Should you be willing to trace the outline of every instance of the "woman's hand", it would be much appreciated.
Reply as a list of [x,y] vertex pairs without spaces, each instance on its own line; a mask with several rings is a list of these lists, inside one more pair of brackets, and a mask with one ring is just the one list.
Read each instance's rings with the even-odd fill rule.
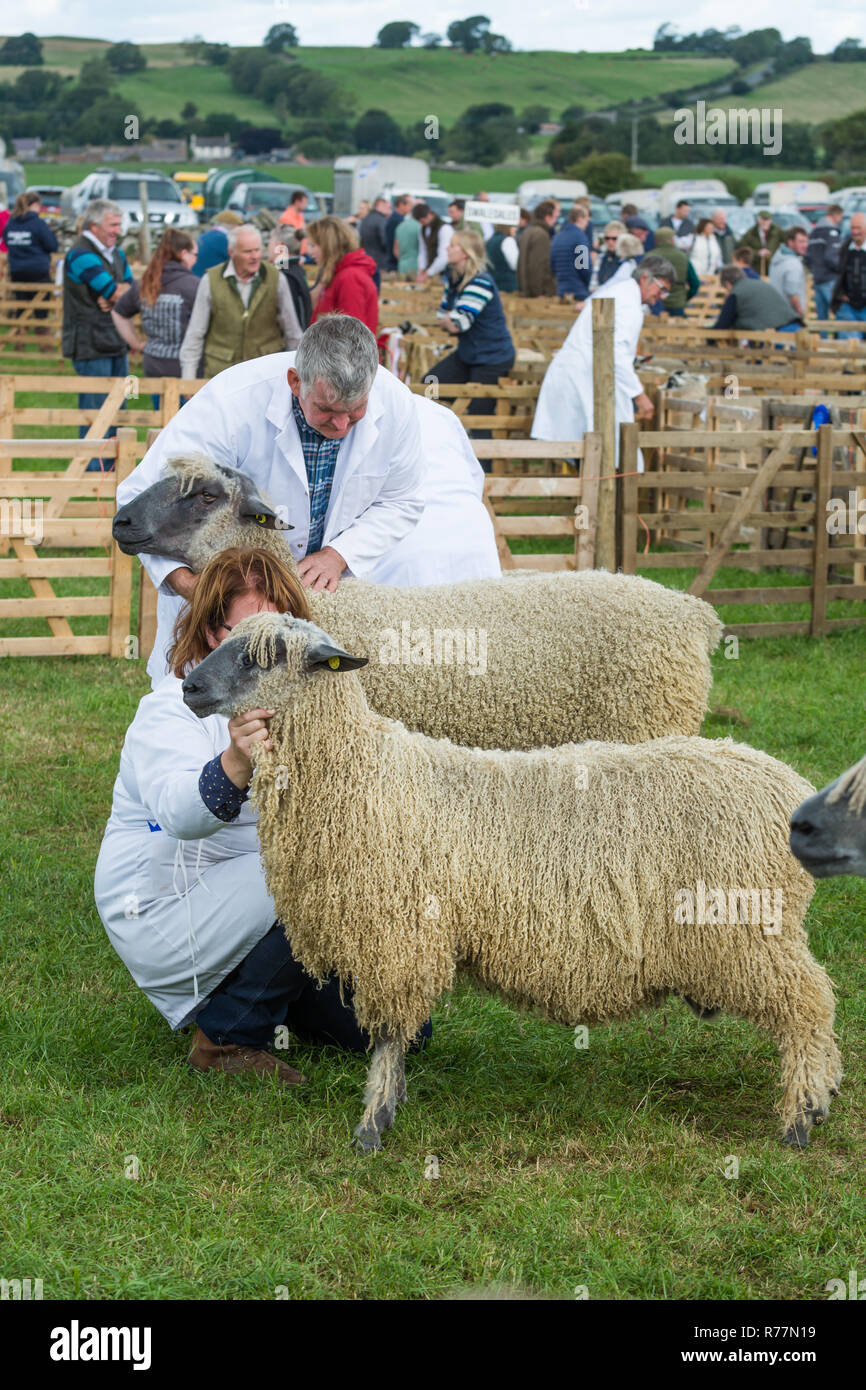
[[642,393],[634,398],[634,408],[636,419],[647,419],[652,417],[654,413],[654,407],[652,401],[645,393]]
[[230,746],[221,754],[221,764],[227,776],[239,789],[244,789],[249,785],[253,769],[251,755],[253,744],[261,743],[268,752],[274,747],[268,732],[268,720],[276,714],[276,710],[258,708],[233,716],[229,721],[228,726],[231,739]]

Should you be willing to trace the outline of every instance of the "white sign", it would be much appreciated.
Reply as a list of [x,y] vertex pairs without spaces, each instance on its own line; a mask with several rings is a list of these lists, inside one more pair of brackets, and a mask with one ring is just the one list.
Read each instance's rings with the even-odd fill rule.
[[515,226],[519,225],[520,215],[518,204],[498,203],[472,200],[468,200],[465,205],[464,214],[465,221],[487,221],[495,225],[500,224]]

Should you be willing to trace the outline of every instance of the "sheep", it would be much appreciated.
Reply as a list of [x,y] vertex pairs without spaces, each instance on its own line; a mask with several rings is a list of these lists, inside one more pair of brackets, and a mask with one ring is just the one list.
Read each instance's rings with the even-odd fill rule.
[[183,682],[183,698],[197,716],[271,707],[270,749],[258,748],[251,789],[266,880],[297,956],[312,975],[352,981],[356,1014],[375,1044],[356,1142],[365,1152],[377,1149],[405,1092],[403,1052],[459,968],[482,986],[570,1027],[624,1018],[676,991],[701,1014],[726,1009],[771,1032],[781,1055],[783,1092],[779,1109],[785,1141],[804,1147],[812,1124],[822,1122],[842,1076],[833,1034],[834,997],[829,979],[810,953],[802,923],[814,885],[787,849],[787,820],[810,786],[790,768],[761,752],[731,741],[673,736],[637,745],[597,742],[528,751],[473,750],[420,734],[370,711],[356,669],[364,665],[314,624],[266,612],[244,620]]
[[822,878],[847,874],[866,877],[866,756],[856,764],[798,807],[792,816],[790,842],[792,851],[813,877]]
[[[706,710],[711,678],[709,657],[723,630],[714,609],[703,601],[635,576],[589,571],[549,574],[519,571],[507,576],[412,588],[345,579],[334,594],[307,590],[313,618],[343,645],[369,658],[363,684],[374,709],[428,735],[486,748],[527,748],[600,737],[633,743],[672,733],[696,734]],[[231,545],[260,546],[278,553],[292,569],[296,568],[275,512],[244,473],[199,457],[171,460],[163,476],[116,513],[114,536],[124,553],[161,553],[199,572],[211,556]]]

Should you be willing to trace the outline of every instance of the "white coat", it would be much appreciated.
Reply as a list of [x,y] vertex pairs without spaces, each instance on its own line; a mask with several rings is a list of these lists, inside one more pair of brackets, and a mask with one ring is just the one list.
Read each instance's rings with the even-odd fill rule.
[[[448,582],[475,576],[480,562],[484,574],[500,573],[489,517],[472,492],[476,482],[466,451],[472,452],[459,421],[427,423],[424,449],[419,424],[425,407],[446,411],[416,396],[381,366],[372,387],[366,415],[351,429],[339,452],[322,545],[333,544],[346,560],[350,574],[396,584]],[[302,448],[292,412],[286,369],[294,363],[294,352],[261,357],[228,369],[214,378],[173,417],[131,476],[117,487],[118,505],[123,505],[157,480],[167,459],[185,452],[200,452],[249,474],[274,505],[283,505],[295,529],[285,537],[296,560],[306,555],[309,527],[309,492]],[[382,560],[418,526],[424,507],[424,474],[438,467],[440,450],[457,451],[468,474],[463,490],[454,491],[450,507],[441,497],[434,479],[437,507],[421,538],[418,554],[407,544],[396,561],[386,566],[389,577],[383,579]],[[141,560],[158,591],[157,638],[147,668],[155,684],[166,673],[165,650],[183,601],[165,581],[178,561],[146,554]],[[462,436],[455,446],[454,426]],[[442,552],[434,558],[437,538]]]
[[631,276],[619,280],[615,276],[591,295],[548,368],[543,379],[531,432],[531,438],[553,441],[581,440],[585,432],[593,430],[592,300],[613,297],[615,304],[614,341],[615,415],[617,427],[617,461],[619,446],[619,425],[634,421],[633,399],[644,391],[633,365],[643,321],[643,309],[638,284]]
[[691,264],[698,276],[702,278],[717,274],[723,263],[723,259],[721,249],[715,235],[711,233],[709,236],[702,234],[695,236],[690,255]]
[[124,741],[111,809],[96,867],[94,888],[97,909],[110,940],[135,981],[175,1029],[191,1019],[212,992],[268,931],[278,915],[266,888],[260,859],[255,813],[247,801],[234,822],[222,822],[209,811],[197,791],[202,767],[229,746],[227,719],[217,714],[200,720],[183,704],[180,680],[170,676],[142,700]]

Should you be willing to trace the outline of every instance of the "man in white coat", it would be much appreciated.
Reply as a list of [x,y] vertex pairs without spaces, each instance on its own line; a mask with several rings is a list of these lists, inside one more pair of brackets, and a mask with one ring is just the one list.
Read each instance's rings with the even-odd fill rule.
[[593,360],[592,303],[593,299],[612,298],[615,304],[614,338],[615,414],[617,429],[617,460],[619,447],[619,424],[652,416],[653,407],[634,369],[634,360],[643,321],[644,306],[655,304],[669,292],[676,280],[674,268],[664,257],[652,254],[645,257],[629,278],[610,280],[590,296],[563,344],[550,363],[542,383],[531,433],[532,438],[554,441],[579,440],[593,428]]
[[[425,510],[425,473],[420,420],[424,418],[427,446],[437,452],[441,439],[463,428],[451,414],[416,397],[379,364],[375,339],[363,323],[347,315],[328,315],[307,329],[297,353],[272,354],[225,370],[193,396],[163,430],[134,473],[117,487],[117,501],[120,508],[157,480],[168,458],[196,451],[247,473],[294,526],[285,536],[305,586],[333,591],[347,574],[395,585],[440,582],[500,573],[492,527],[480,499],[482,476],[466,438],[452,460],[457,473],[446,517],[438,500],[415,548],[409,541]],[[177,614],[194,589],[198,577],[175,561],[158,555],[142,555],[142,561],[158,592],[158,632],[147,670],[155,684],[166,674],[165,652]],[[430,534],[434,527],[444,546],[439,551]],[[428,421],[425,409],[440,412]]]

